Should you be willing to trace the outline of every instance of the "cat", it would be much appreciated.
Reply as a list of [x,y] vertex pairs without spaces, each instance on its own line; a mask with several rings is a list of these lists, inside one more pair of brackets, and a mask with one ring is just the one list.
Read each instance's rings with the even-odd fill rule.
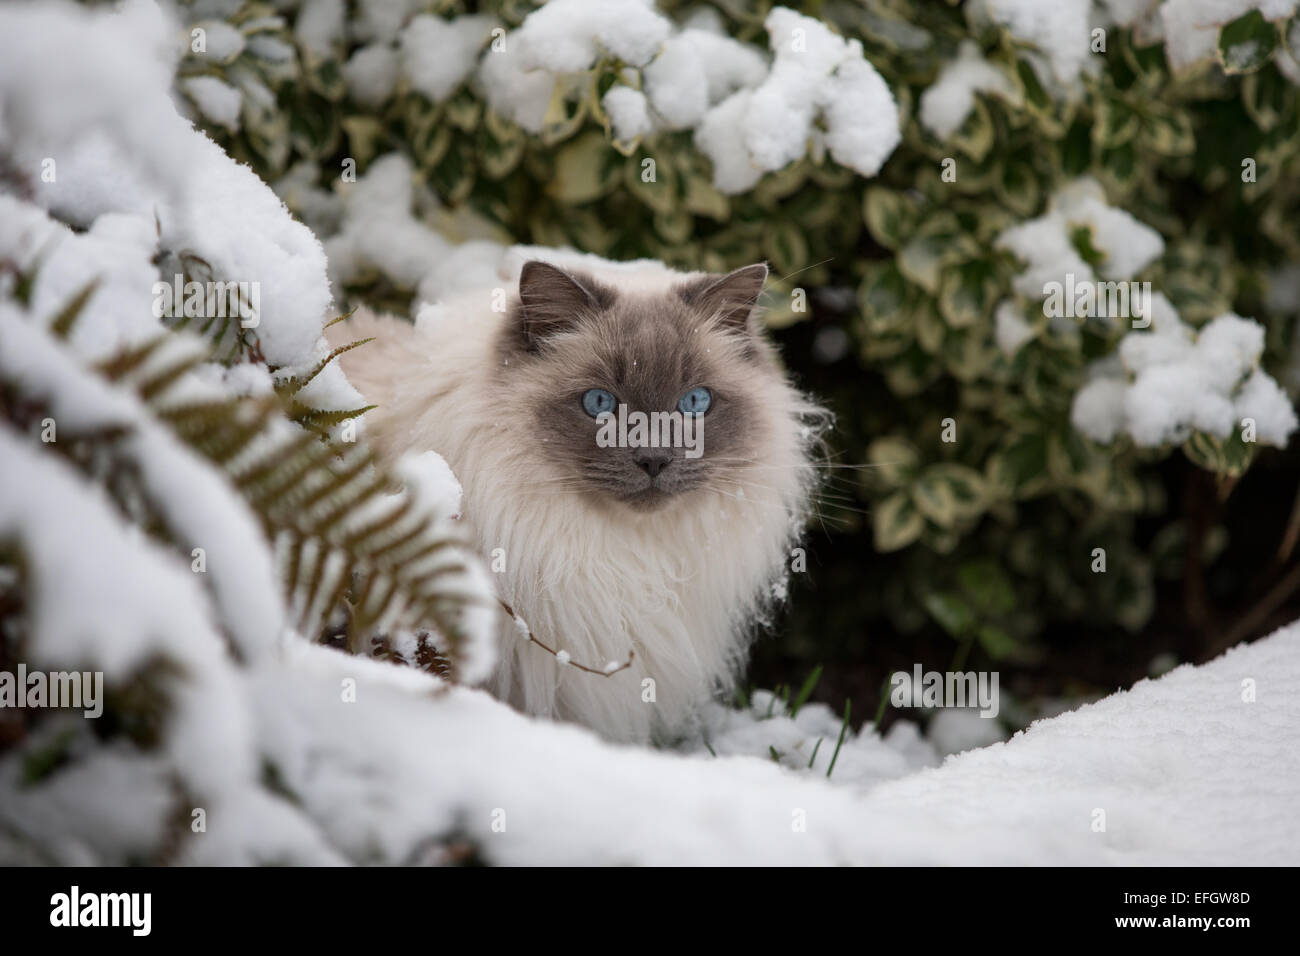
[[[459,294],[421,312],[415,324],[362,312],[329,330],[335,344],[373,335],[376,340],[342,355],[347,377],[376,408],[366,414],[366,439],[386,462],[407,451],[434,450],[445,458],[464,488],[462,516],[484,558],[492,563],[499,594],[552,654],[524,638],[507,612],[501,615],[498,664],[487,689],[522,711],[586,725],[611,741],[670,741],[690,734],[702,703],[733,687],[745,664],[750,636],[784,594],[791,555],[810,511],[816,471],[811,458],[828,419],[825,412],[791,384],[755,315],[768,270],[760,263],[724,275],[675,271],[655,262],[618,263],[556,254],[523,262],[500,287]],[[610,421],[638,412],[679,412],[660,447]],[[611,675],[584,672],[565,661],[603,670],[631,654],[631,665]]]

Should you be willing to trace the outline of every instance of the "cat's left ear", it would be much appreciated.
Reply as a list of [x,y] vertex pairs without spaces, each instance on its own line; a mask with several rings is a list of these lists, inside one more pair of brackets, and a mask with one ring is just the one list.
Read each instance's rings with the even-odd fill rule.
[[688,283],[678,290],[680,296],[688,304],[708,314],[717,316],[722,327],[746,334],[751,330],[750,321],[768,274],[768,268],[763,262],[740,268],[720,277],[710,276]]

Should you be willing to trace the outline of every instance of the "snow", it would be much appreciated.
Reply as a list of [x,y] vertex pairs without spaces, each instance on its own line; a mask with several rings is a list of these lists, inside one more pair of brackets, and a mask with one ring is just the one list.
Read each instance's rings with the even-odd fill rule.
[[[764,22],[775,57],[770,64],[759,50],[717,33],[709,18],[693,19],[678,31],[645,0],[551,0],[504,38],[504,50],[490,50],[482,56],[478,77],[490,106],[530,132],[541,133],[553,97],[606,53],[627,65],[631,81],[610,90],[602,100],[619,140],[630,141],[659,129],[694,131],[695,145],[712,160],[714,185],[728,194],[752,189],[765,172],[776,171],[809,154],[809,146],[822,140],[835,161],[867,177],[874,176],[901,140],[897,104],[882,77],[864,57],[861,42],[840,37],[820,21],[783,7],[773,7]],[[638,67],[642,90],[636,90]]]
[[159,324],[152,316],[152,285],[159,277],[151,262],[158,242],[153,222],[132,214],[109,213],[98,218],[87,232],[79,233],[54,220],[42,210],[7,195],[0,195],[0,256],[12,260],[21,270],[32,271],[39,264],[30,294],[30,310],[37,316],[54,317],[88,281],[98,282],[85,307],[87,313],[111,316],[112,321],[78,323],[71,338],[83,355],[100,359],[127,347],[139,345],[157,333]]
[[1127,384],[1122,378],[1106,375],[1097,375],[1084,384],[1075,395],[1071,407],[1071,424],[1081,433],[1103,444],[1110,444],[1125,427],[1125,396],[1127,392]]
[[1154,15],[1159,5],[1160,0],[1099,0],[1099,4],[1104,10],[1105,17],[1109,22],[1122,26],[1131,26],[1144,18]]
[[415,288],[434,265],[450,251],[452,244],[413,215],[414,194],[413,167],[404,154],[392,153],[375,159],[357,183],[345,185],[341,229],[326,241],[325,248],[332,278],[340,287],[358,280],[371,271],[378,271],[403,288]]
[[829,81],[823,113],[827,127],[825,143],[836,162],[865,176],[875,176],[901,139],[895,102],[881,75],[866,60],[851,58],[842,64]]
[[609,116],[615,139],[625,142],[635,140],[649,133],[653,127],[645,94],[639,91],[626,86],[612,86],[602,98],[602,105]]
[[[1300,771],[1300,629],[1295,625],[1200,668],[1182,667],[1161,678],[1037,724],[1008,741],[951,757],[938,767],[916,770],[934,756],[909,750],[906,730],[887,745],[877,742],[856,766],[843,748],[833,775],[785,768],[765,756],[676,754],[607,745],[584,730],[521,717],[480,692],[454,688],[431,699],[428,675],[295,645],[278,665],[259,671],[254,696],[267,753],[329,842],[353,859],[402,862],[434,835],[454,830],[474,843],[487,861],[500,864],[742,865],[747,864],[1286,864],[1300,855],[1292,802]],[[359,681],[357,703],[341,705],[337,687],[344,676]],[[1257,701],[1243,701],[1242,681],[1255,681]],[[853,765],[874,785],[839,777]],[[1106,811],[1106,831],[1092,830],[1096,809]],[[492,830],[504,812],[505,830]]]
[[397,84],[399,73],[399,56],[396,50],[384,44],[374,44],[358,48],[343,66],[342,73],[350,96],[363,106],[378,109],[393,93]]
[[[57,157],[58,181],[42,184],[34,199],[61,219],[85,227],[106,213],[132,214],[159,227],[161,248],[200,252],[217,279],[260,283],[262,309],[256,334],[265,356],[275,364],[294,364],[317,342],[330,299],[322,247],[305,226],[293,220],[273,192],[247,167],[238,164],[178,114],[168,94],[175,50],[169,51],[167,20],[158,8],[145,1],[125,3],[120,12],[94,10],[84,17],[82,7],[61,2],[6,8],[6,28],[0,35],[0,84],[6,121],[25,131],[14,143],[19,167],[40,169],[40,156]],[[68,47],[97,50],[96,56],[66,57]]]
[[541,133],[545,118],[557,81],[556,75],[545,70],[527,69],[517,51],[518,30],[504,36],[504,50],[491,50],[482,57],[477,75],[487,101],[492,108],[530,133]]
[[[209,603],[194,574],[174,556],[151,543],[123,521],[116,508],[55,457],[35,450],[6,426],[0,430],[0,535],[21,539],[33,579],[30,659],[45,667],[101,669],[110,688],[159,653],[183,669],[184,676],[164,741],[166,760],[179,771],[186,787],[217,796],[254,782],[257,768],[251,746],[251,719],[236,672],[214,627]],[[0,784],[5,794],[0,813],[21,829],[31,824],[24,807],[40,796],[19,797],[14,779],[18,761],[7,761]],[[77,803],[106,802],[114,816],[138,816],[140,808],[118,803],[123,793],[94,789]],[[78,591],[73,601],[58,582],[77,581]],[[105,827],[105,838],[113,838],[115,827]]]
[[[19,384],[25,394],[45,400],[56,423],[66,434],[94,428],[119,427],[128,432],[123,444],[133,454],[140,479],[157,502],[162,518],[186,547],[204,549],[208,574],[231,635],[244,655],[257,654],[276,639],[284,625],[272,562],[260,527],[246,505],[215,471],[162,427],[152,422],[133,396],[115,390],[79,372],[75,362],[32,324],[6,309],[0,317],[0,376]],[[195,343],[178,338],[168,360],[196,352]]]
[[1070,234],[1080,226],[1089,229],[1091,245],[1104,257],[1097,271],[1105,280],[1131,279],[1158,258],[1165,249],[1160,234],[1122,209],[1107,205],[1103,188],[1089,176],[1063,186],[1052,198],[1045,215],[1008,228],[997,237],[996,245],[1011,252],[1025,263],[1025,267],[1013,282],[1014,291],[1027,298],[1038,300],[1047,294],[1046,285],[1051,282],[1065,283],[1071,275],[1076,287],[1095,280],[1094,271],[1073,245]]
[[[867,176],[873,176],[900,140],[896,107],[891,93],[873,67],[863,59],[860,42],[844,40],[819,21],[776,6],[764,21],[776,56],[769,75],[750,94],[742,123],[743,143],[752,163],[761,169],[773,172],[804,156],[816,117],[823,111],[827,126],[827,143],[836,161]],[[719,144],[711,139],[707,144],[716,150]]]
[[668,40],[660,54],[643,70],[646,92],[655,110],[669,129],[691,129],[701,121],[706,110],[738,89],[757,86],[767,75],[767,62],[759,51],[735,40],[704,29],[686,28]]
[[304,0],[300,7],[294,26],[294,35],[301,47],[320,59],[333,55],[336,44],[343,42],[345,26],[345,0]]
[[935,82],[921,95],[919,121],[940,140],[946,140],[960,128],[974,108],[974,93],[979,92],[1000,96],[1014,106],[1019,106],[1023,98],[1014,82],[1004,73],[980,55],[978,45],[967,39],[960,46],[957,59],[943,68]]
[[[490,240],[469,240],[453,247],[445,256],[433,263],[419,283],[416,299],[424,303],[438,303],[458,293],[475,289],[497,288],[501,286],[500,266],[506,254],[506,245]],[[422,313],[417,310],[416,319],[418,325]]]
[[427,5],[420,0],[359,0],[356,4],[358,8],[349,22],[353,38],[366,42],[392,43],[396,41],[403,26],[418,8]]
[[[119,687],[156,659],[176,668],[163,682],[173,704],[160,748],[97,747],[92,730],[57,715],[34,729],[31,747],[50,746],[65,728],[78,734],[78,758],[36,785],[21,785],[21,759],[0,758],[0,862],[119,863],[154,858],[174,841],[176,863],[441,863],[449,837],[471,840],[486,861],[509,864],[840,864],[845,863],[1294,864],[1300,856],[1293,806],[1300,766],[1300,623],[1198,668],[1188,667],[1044,721],[1002,743],[1001,724],[961,711],[938,710],[924,733],[900,719],[882,737],[868,723],[843,734],[840,715],[819,702],[792,712],[769,692],[755,691],[746,709],[710,706],[695,737],[663,750],[615,746],[580,728],[524,717],[473,687],[452,687],[430,674],[309,644],[284,626],[291,616],[275,583],[274,550],[242,498],[131,394],[86,371],[89,363],[162,331],[150,308],[157,257],[193,251],[221,277],[263,283],[258,340],[281,380],[324,357],[321,327],[332,301],[323,247],[269,189],[181,118],[167,93],[178,53],[173,25],[149,3],[127,3],[120,14],[53,1],[0,9],[0,117],[21,169],[58,157],[58,181],[32,184],[31,198],[0,196],[0,256],[36,273],[27,308],[13,304],[13,277],[0,277],[0,380],[50,404],[62,435],[105,424],[130,426],[119,445],[180,548],[165,548],[60,455],[0,424],[0,538],[21,541],[30,574],[30,665],[96,668]],[[572,63],[610,53],[640,67],[647,92],[633,126],[680,122],[712,150],[719,186],[750,189],[772,162],[803,158],[819,121],[835,159],[869,176],[898,141],[894,99],[856,46],[779,8],[767,20],[776,60],[720,36],[706,10],[675,34],[646,2],[603,5],[554,0],[508,37],[551,65],[525,75],[506,54],[484,53],[479,79],[499,69],[513,108],[530,117]],[[1191,427],[1256,418],[1260,442],[1283,443],[1297,423],[1288,399],[1258,365],[1264,337],[1256,322],[1225,314],[1195,333],[1157,294],[1150,329],[1132,332],[1074,400],[1078,428],[1169,441]],[[439,322],[439,301],[460,289],[505,285],[533,255],[579,266],[576,252],[512,247],[481,237],[456,245],[433,229],[407,160],[380,156],[356,185],[321,190],[312,171],[295,169],[277,187],[341,230],[329,243],[329,268],[339,281],[379,272],[425,301],[418,322]],[[1004,238],[1038,280],[1087,264],[1071,256],[1068,229],[1089,226],[1107,278],[1136,275],[1162,252],[1161,239],[1086,184],[1057,195],[1047,216]],[[435,65],[414,57],[421,31],[462,30],[465,53],[486,38],[470,17],[419,28],[414,0],[363,0],[356,38],[373,45],[352,81],[387,81],[389,62],[430,97],[447,96],[472,70],[473,54]],[[376,505],[389,509],[409,495],[453,532],[461,488],[441,457],[427,452],[399,463],[404,490]],[[273,374],[260,364],[207,365],[178,382],[169,399],[269,394]],[[342,0],[308,0],[295,25],[299,43],[323,56],[344,40]],[[499,614],[486,570],[471,562],[460,586],[483,600],[465,615],[470,634],[486,635]],[[44,326],[91,277],[100,282],[70,340],[57,344]],[[301,394],[328,407],[355,407],[361,399],[334,365]],[[699,91],[649,83],[656,60],[673,54],[702,67]],[[998,306],[997,344],[1012,355],[1034,334],[1018,303]],[[491,642],[477,638],[459,663],[464,681],[480,680],[491,668]],[[168,830],[193,806],[207,810],[207,833]],[[247,467],[296,431],[287,425],[235,465]],[[581,21],[576,43],[546,46],[547,32]],[[207,551],[206,578],[190,570],[187,542]],[[159,360],[199,347],[178,334]],[[808,29],[808,54],[794,51],[794,29]],[[1042,281],[1017,287],[1026,298],[1041,298]],[[292,799],[263,783],[268,767]],[[393,635],[409,654],[416,636]],[[626,263],[628,274],[663,266]],[[575,672],[571,679],[620,680]]]
[[1183,442],[1195,429],[1222,439],[1248,419],[1255,423],[1255,441],[1283,447],[1297,426],[1296,412],[1280,386],[1257,366],[1264,347],[1264,329],[1258,323],[1229,313],[1212,320],[1196,334],[1182,322],[1164,296],[1154,295],[1152,329],[1131,332],[1122,339],[1118,351],[1123,366],[1108,365],[1098,368],[1073,399],[1071,421],[1082,434],[1107,444],[1124,431],[1140,446],[1151,447]]
[[702,718],[701,741],[692,740],[681,747],[681,751],[701,759],[712,757],[764,757],[776,752],[775,763],[800,775],[825,778],[830,770],[832,780],[838,784],[864,786],[898,778],[940,762],[940,756],[922,736],[915,723],[898,720],[883,738],[871,728],[847,731],[841,744],[842,718],[823,703],[807,703],[791,716],[789,707],[769,691],[755,690],[746,709],[738,710],[714,704]]
[[217,77],[207,76],[199,76],[186,79],[181,82],[181,88],[195,103],[201,112],[208,120],[233,132],[239,129],[242,94],[235,88]]
[[1215,55],[1219,31],[1221,27],[1252,10],[1259,10],[1266,19],[1277,21],[1293,15],[1297,8],[1296,0],[1164,0],[1159,10],[1166,41],[1166,55],[1173,70],[1182,70]]
[[493,28],[498,26],[497,19],[484,15],[471,15],[448,21],[431,15],[423,14],[414,18],[402,33],[400,43],[402,71],[409,83],[411,89],[422,94],[435,103],[440,103],[456,90],[472,72],[476,65],[480,49]]
[[1017,38],[1032,44],[1045,54],[1053,77],[1061,86],[1070,87],[1078,80],[1090,51],[1090,17],[1093,0],[1053,0],[1047,3],[1040,0],[983,0],[983,5],[992,19],[1005,26]]
[[[1247,418],[1255,423],[1255,441],[1282,446],[1297,424],[1290,402],[1273,379],[1257,367],[1265,345],[1262,325],[1229,313],[1218,317],[1196,333],[1185,324],[1165,296],[1155,291],[1146,303],[1131,304],[1128,316],[1105,316],[1104,321],[1128,320],[1134,327],[1119,343],[1116,360],[1095,364],[1072,401],[1071,422],[1080,433],[1106,444],[1124,432],[1143,448],[1185,442],[1195,430],[1223,439]],[[1098,290],[1097,277],[1109,282],[1132,280],[1164,253],[1162,236],[1122,209],[1107,205],[1102,187],[1089,177],[1062,186],[1052,198],[1046,215],[1006,228],[994,242],[1024,263],[1011,285],[1018,295],[1035,304],[1049,297],[1049,284],[1060,283],[1069,299],[1071,289]],[[1016,303],[1001,302],[995,313],[995,337],[1004,354],[1013,355],[1034,333]],[[1080,254],[1070,236],[1078,228],[1087,228],[1090,244],[1102,257],[1095,270]],[[1054,313],[1048,325],[1059,333],[1068,333],[1078,320]]]
[[1034,337],[1034,332],[1021,310],[1011,300],[1005,300],[996,307],[994,336],[999,349],[1008,357],[1013,356],[1023,345]]
[[754,187],[762,177],[764,170],[756,164],[742,145],[752,94],[748,89],[733,94],[708,112],[694,134],[694,145],[713,162],[713,184],[724,193],[733,194],[744,192]]
[[1234,414],[1237,421],[1251,420],[1255,422],[1258,440],[1264,443],[1284,448],[1290,436],[1297,426],[1297,417],[1290,399],[1284,390],[1272,377],[1256,368],[1238,390],[1234,404]]
[[242,32],[224,20],[214,19],[204,19],[191,24],[190,33],[197,29],[203,30],[204,51],[193,53],[197,57],[223,63],[227,63],[233,60],[243,52],[247,44]]
[[955,707],[936,711],[927,729],[929,743],[943,756],[960,753],[996,744],[1006,739],[1007,733],[998,721],[980,716],[979,709]]
[[461,512],[462,487],[445,460],[435,451],[425,451],[406,455],[399,459],[394,468],[395,475],[405,482],[408,493],[419,508],[443,520],[458,518]]
[[559,73],[579,72],[590,68],[603,53],[634,66],[643,66],[658,52],[671,31],[671,22],[653,10],[652,0],[551,0],[547,4],[530,14],[513,37],[524,69],[544,69]]

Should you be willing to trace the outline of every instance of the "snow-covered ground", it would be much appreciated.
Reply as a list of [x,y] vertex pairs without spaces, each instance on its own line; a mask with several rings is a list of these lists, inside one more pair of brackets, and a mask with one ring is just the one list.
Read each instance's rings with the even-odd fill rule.
[[[1252,645],[1237,647],[1204,667],[1185,666],[1098,702],[1035,724],[1009,741],[948,758],[941,766],[870,786],[828,782],[757,757],[672,754],[606,744],[587,731],[519,716],[477,690],[454,689],[430,702],[431,685],[420,675],[380,665],[366,668],[368,680],[356,704],[339,705],[339,676],[356,672],[357,661],[308,647],[263,676],[281,691],[260,696],[262,731],[289,751],[296,735],[327,727],[329,744],[289,766],[285,781],[311,804],[347,794],[352,813],[333,811],[325,825],[341,843],[404,844],[412,827],[456,824],[487,861],[504,864],[1300,864],[1300,826],[1295,813],[1300,784],[1300,634],[1299,621]],[[367,726],[404,726],[401,737],[377,740]]]

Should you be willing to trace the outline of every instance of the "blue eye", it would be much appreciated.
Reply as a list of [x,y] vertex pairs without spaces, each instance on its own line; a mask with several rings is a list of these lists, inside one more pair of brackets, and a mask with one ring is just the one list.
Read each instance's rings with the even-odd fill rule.
[[582,397],[582,405],[586,413],[593,418],[605,412],[614,413],[616,404],[616,400],[612,393],[606,390],[598,388],[593,388],[585,392]]
[[691,389],[678,401],[678,409],[685,414],[702,414],[708,411],[711,405],[713,396],[709,389],[701,386]]

